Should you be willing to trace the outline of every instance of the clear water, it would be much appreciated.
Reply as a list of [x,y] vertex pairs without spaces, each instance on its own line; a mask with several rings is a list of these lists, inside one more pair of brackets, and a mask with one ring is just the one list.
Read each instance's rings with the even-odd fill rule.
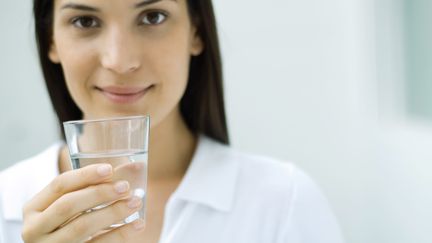
[[[146,197],[147,179],[147,164],[148,156],[147,152],[140,150],[134,151],[111,151],[108,153],[93,153],[77,154],[71,155],[71,160],[73,169],[78,169],[91,164],[100,163],[108,163],[112,165],[114,170],[114,181],[125,180],[129,182],[131,190],[131,195],[132,195],[142,198],[142,208],[137,212],[124,219],[123,221],[113,225],[110,227],[117,227],[127,223],[129,223],[139,218],[145,220]],[[113,202],[104,204],[89,210],[90,211],[98,210],[107,206]]]

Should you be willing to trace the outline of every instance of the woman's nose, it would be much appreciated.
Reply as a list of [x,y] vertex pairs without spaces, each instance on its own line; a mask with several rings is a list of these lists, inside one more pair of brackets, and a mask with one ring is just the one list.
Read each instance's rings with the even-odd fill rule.
[[141,63],[139,55],[139,52],[134,45],[134,40],[131,34],[126,33],[126,31],[112,30],[106,36],[105,44],[102,48],[101,53],[101,63],[103,67],[117,74],[125,74],[133,72],[137,70],[141,67]]

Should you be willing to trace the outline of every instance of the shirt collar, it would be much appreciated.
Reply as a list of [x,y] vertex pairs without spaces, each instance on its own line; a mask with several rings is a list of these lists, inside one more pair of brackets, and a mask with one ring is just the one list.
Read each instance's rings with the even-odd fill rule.
[[[234,200],[237,179],[239,167],[235,154],[231,148],[205,136],[201,135],[193,158],[183,179],[179,186],[172,196],[172,199],[177,199],[202,204],[221,211],[230,211]],[[2,185],[2,193],[3,211],[6,220],[22,220],[22,206],[32,197],[46,186],[52,179],[58,175],[58,167],[57,165],[59,150],[64,144],[62,142],[58,142],[40,154],[28,160],[18,164],[5,171],[4,176],[2,179],[12,186]],[[29,180],[22,180],[24,174]]]
[[193,158],[185,175],[182,181],[172,197],[176,199],[202,204],[221,211],[228,211],[231,209],[234,199],[236,187],[236,183],[238,174],[238,162],[235,158],[234,153],[231,148],[207,137],[201,135]]

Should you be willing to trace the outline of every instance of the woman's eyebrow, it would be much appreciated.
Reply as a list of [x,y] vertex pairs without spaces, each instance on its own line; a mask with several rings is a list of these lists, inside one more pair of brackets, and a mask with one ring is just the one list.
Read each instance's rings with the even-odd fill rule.
[[61,7],[61,10],[66,9],[72,9],[88,11],[94,12],[98,12],[101,11],[97,8],[81,4],[71,3],[67,3]]
[[[154,3],[159,2],[164,0],[145,0],[143,1],[142,1],[134,5],[135,8],[140,8]],[[176,2],[178,1],[176,0],[170,0]]]
[[[64,9],[72,9],[88,11],[94,12],[98,12],[101,11],[97,8],[82,4],[71,3],[67,3],[61,7],[62,11]],[[162,0],[145,0],[143,1],[138,3],[133,6],[136,8],[140,8],[148,5],[153,4],[157,2],[164,1]],[[172,1],[177,2],[177,0],[169,0]]]

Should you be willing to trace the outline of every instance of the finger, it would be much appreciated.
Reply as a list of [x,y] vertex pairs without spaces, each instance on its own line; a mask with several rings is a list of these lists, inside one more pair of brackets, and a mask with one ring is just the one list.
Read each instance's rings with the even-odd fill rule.
[[131,239],[135,239],[140,236],[139,235],[145,228],[145,224],[144,220],[140,219],[138,219],[128,224],[122,226],[113,230],[97,236],[93,237],[89,242],[94,243],[110,243],[127,242]]
[[100,205],[112,203],[113,202],[129,196],[129,191],[130,187],[128,181],[119,181],[115,183],[106,183],[94,186],[87,187],[87,188],[69,193],[62,196],[52,204],[41,214],[39,222],[44,229],[40,230],[46,233],[51,232],[68,221],[75,216],[80,214],[83,212]]
[[53,238],[54,242],[74,242],[76,241],[81,242],[96,234],[100,231],[108,228],[112,225],[122,221],[126,218],[139,210],[142,206],[142,202],[140,198],[136,197],[133,197],[129,200],[122,200],[102,209],[86,213],[78,217],[68,224],[53,233]]
[[75,191],[86,187],[90,185],[93,185],[109,181],[113,174],[113,170],[111,164],[94,164],[76,170],[72,170],[64,173],[56,177],[54,180],[27,203],[24,209],[24,213],[35,210],[40,212],[44,210],[55,201],[63,195],[69,192]]

